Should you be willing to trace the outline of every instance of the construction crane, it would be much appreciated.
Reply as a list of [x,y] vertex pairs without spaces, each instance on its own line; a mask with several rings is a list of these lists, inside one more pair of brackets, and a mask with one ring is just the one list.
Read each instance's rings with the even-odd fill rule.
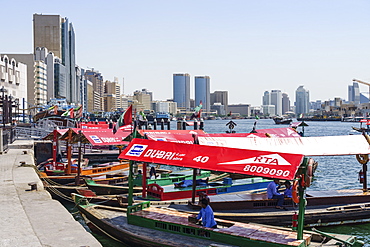
[[369,85],[369,97],[368,95],[369,99],[369,103],[370,101],[370,83],[362,81],[357,79],[354,79],[351,81],[356,82],[367,85],[368,87]]
[[370,83],[365,82],[357,79],[353,79],[352,81],[364,84],[370,86]]

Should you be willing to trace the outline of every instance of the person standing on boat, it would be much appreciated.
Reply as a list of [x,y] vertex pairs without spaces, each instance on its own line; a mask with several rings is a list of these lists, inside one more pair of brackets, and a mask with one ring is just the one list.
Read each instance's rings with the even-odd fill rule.
[[215,220],[214,219],[214,214],[212,208],[210,207],[208,202],[207,199],[202,199],[200,203],[201,207],[202,207],[197,217],[196,216],[197,222],[201,219],[202,219],[202,226],[204,227],[213,228],[217,228],[217,224]]
[[283,206],[284,199],[284,195],[279,193],[278,188],[279,190],[280,186],[279,179],[274,179],[273,181],[269,183],[267,189],[267,193],[268,199],[278,199],[276,208],[279,209],[285,209]]

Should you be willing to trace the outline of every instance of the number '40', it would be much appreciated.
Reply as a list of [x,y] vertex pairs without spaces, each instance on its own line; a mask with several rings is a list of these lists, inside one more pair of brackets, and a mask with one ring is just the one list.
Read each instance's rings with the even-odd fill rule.
[[209,158],[208,156],[198,156],[193,159],[193,160],[197,162],[205,163],[208,162]]

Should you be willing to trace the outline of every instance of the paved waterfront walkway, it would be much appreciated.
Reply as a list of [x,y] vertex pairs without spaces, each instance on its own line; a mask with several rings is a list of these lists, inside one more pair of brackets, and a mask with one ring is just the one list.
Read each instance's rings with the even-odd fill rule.
[[[48,192],[44,190],[42,184],[33,167],[28,165],[34,164],[33,153],[33,141],[27,140],[16,140],[10,147],[7,153],[0,155],[0,247],[36,247],[40,246],[57,247],[83,247],[96,247],[101,245],[79,222],[75,221],[73,217],[62,204],[55,200],[53,200]],[[37,182],[37,190],[32,190],[28,183]],[[23,161],[27,165],[20,165]]]

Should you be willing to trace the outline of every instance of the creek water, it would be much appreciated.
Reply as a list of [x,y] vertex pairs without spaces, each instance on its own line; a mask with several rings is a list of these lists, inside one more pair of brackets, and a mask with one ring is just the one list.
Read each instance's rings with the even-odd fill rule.
[[[358,189],[363,187],[358,180],[358,172],[362,169],[362,165],[358,163],[355,156],[337,156],[313,157],[319,164],[317,169],[311,187],[307,190],[327,190],[350,189]],[[304,127],[304,136],[329,136],[338,135],[361,134],[352,130],[352,126],[359,127],[359,123],[334,121],[320,122],[305,122],[310,126]],[[349,234],[354,235],[365,242],[365,247],[370,247],[370,223],[365,224],[359,224],[325,227],[317,227],[317,229],[327,232]],[[272,119],[261,119],[257,120],[251,119],[237,119],[232,121],[237,125],[232,129],[238,133],[249,133],[253,128],[255,122],[257,121],[256,125],[256,129],[262,129],[288,127],[288,125],[276,125]],[[204,131],[208,133],[224,133],[230,128],[226,125],[232,120],[207,120],[204,123]],[[101,243],[105,247],[117,247],[123,245],[108,238],[94,233],[94,235]],[[76,213],[73,213],[76,219],[88,229],[80,215]],[[73,205],[64,205],[72,212],[77,212]],[[171,121],[171,129],[176,129],[176,121]]]

